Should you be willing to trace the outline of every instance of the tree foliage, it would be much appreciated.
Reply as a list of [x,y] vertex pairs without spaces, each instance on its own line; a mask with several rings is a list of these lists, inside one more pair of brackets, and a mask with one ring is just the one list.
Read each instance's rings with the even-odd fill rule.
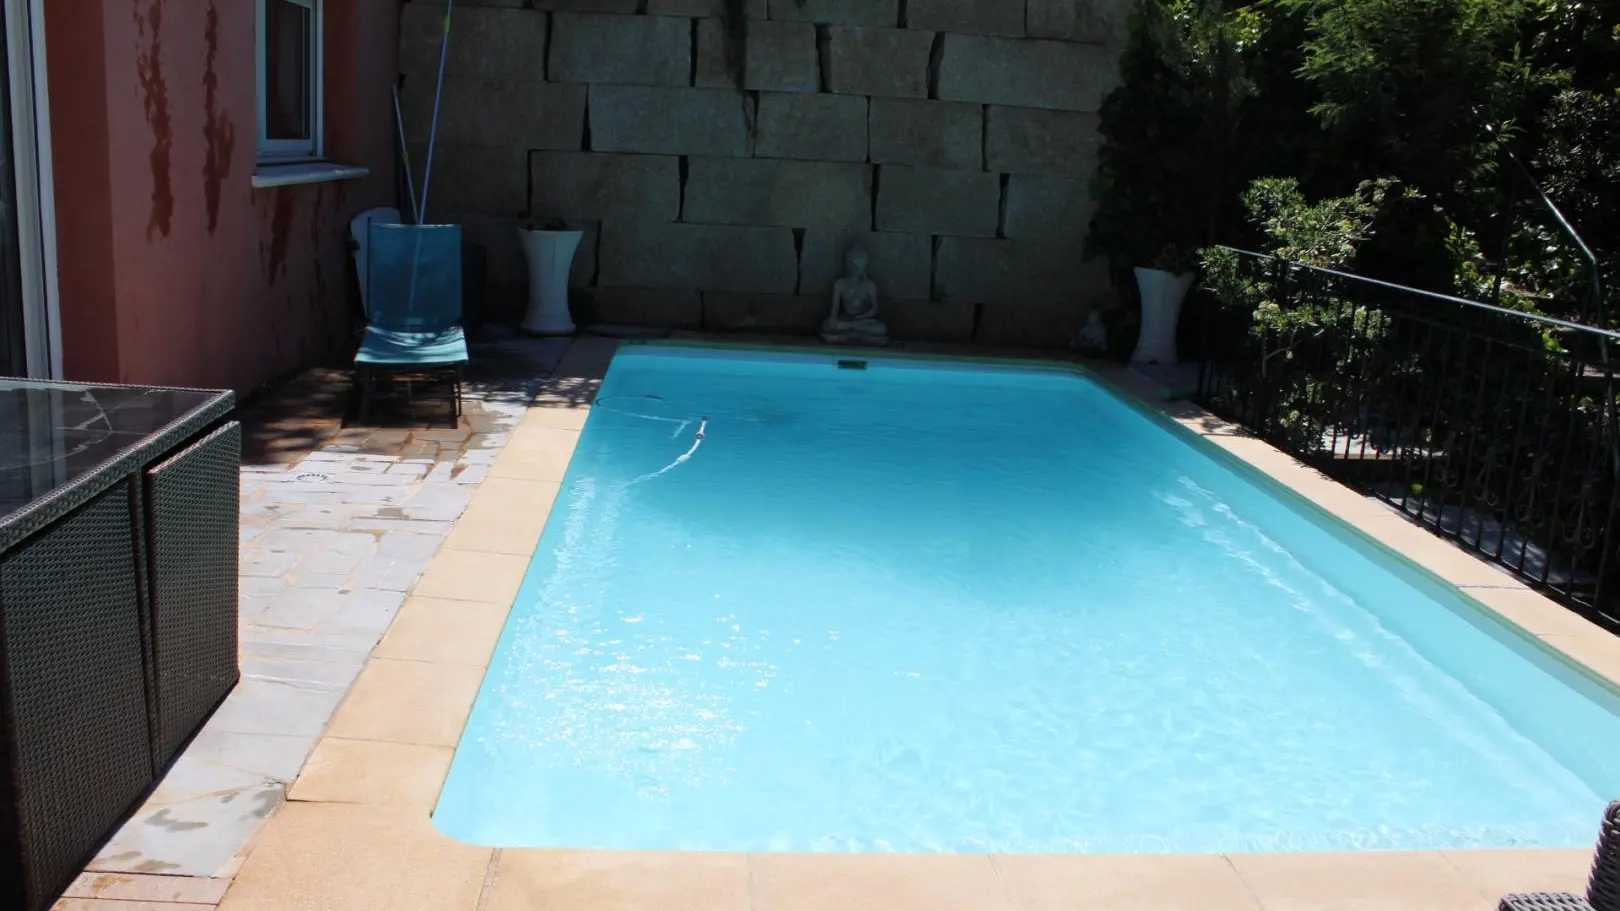
[[1404,189],[1388,198],[1353,265],[1367,275],[1437,291],[1476,294],[1576,318],[1588,316],[1580,307],[1589,276],[1574,246],[1505,156],[1511,149],[1620,280],[1620,0],[1137,0],[1118,88],[1103,105],[1095,216],[1087,253],[1107,256],[1128,293],[1128,265],[1159,265],[1166,251],[1217,243],[1254,247],[1270,243],[1262,227],[1241,217],[1243,193],[1258,179],[1290,178],[1301,200],[1347,200],[1369,181],[1392,181]]
[[1233,48],[1231,27],[1220,4],[1211,0],[1157,0],[1135,5],[1121,62],[1122,87],[1107,98],[1100,113],[1100,130],[1104,138],[1093,188],[1098,205],[1088,240],[1088,253],[1108,256],[1115,270],[1128,273],[1131,266],[1156,266],[1177,271],[1192,267],[1195,250],[1218,237],[1223,207],[1235,193],[1229,159],[1239,103],[1248,90]]
[[1473,184],[1488,173],[1496,139],[1489,129],[1513,118],[1522,84],[1513,47],[1523,10],[1519,0],[1291,0],[1306,11],[1310,24],[1299,76],[1316,89],[1317,99],[1311,110],[1334,143],[1354,143],[1364,173],[1396,176],[1425,192],[1450,200],[1468,196]]

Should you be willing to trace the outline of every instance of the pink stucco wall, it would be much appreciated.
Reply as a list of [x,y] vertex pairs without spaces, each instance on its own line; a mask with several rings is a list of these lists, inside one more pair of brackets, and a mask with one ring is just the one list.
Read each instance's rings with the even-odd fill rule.
[[252,188],[256,137],[255,4],[250,0],[55,0],[47,5],[47,36],[65,371],[70,379],[222,387],[241,391],[345,354],[352,289],[345,242],[348,220],[367,207],[393,204],[391,86],[395,80],[398,0],[335,0],[326,4],[326,146],[330,159],[371,168],[366,179],[270,189]]

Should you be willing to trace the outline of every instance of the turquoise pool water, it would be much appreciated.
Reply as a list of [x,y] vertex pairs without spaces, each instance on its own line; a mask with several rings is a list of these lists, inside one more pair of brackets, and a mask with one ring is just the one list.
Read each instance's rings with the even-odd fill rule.
[[466,729],[434,817],[446,835],[486,845],[754,851],[1199,852],[1590,845],[1606,798],[1620,794],[1620,703],[1606,690],[1492,624],[1459,599],[1076,374],[893,359],[843,371],[826,355],[735,354],[647,345],[623,350],[608,373]]

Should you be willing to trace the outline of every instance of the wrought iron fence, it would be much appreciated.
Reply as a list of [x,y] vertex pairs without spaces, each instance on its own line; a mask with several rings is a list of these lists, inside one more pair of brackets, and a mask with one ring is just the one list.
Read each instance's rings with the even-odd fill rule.
[[1499,152],[1504,180],[1502,206],[1497,218],[1498,246],[1496,251],[1492,303],[1502,303],[1509,272],[1521,251],[1514,251],[1515,229],[1526,224],[1539,225],[1550,230],[1550,237],[1538,237],[1534,231],[1519,240],[1534,243],[1536,257],[1546,257],[1551,243],[1553,249],[1561,249],[1568,260],[1561,272],[1566,275],[1567,284],[1559,295],[1573,312],[1564,314],[1584,324],[1611,329],[1600,259],[1557,204],[1545,192],[1530,169],[1508,144],[1502,144]]
[[1198,394],[1199,402],[1330,475],[1396,507],[1414,521],[1507,569],[1592,619],[1620,632],[1620,429],[1616,426],[1617,381],[1608,356],[1620,333],[1372,280],[1228,248],[1215,249],[1200,297],[1206,348]]

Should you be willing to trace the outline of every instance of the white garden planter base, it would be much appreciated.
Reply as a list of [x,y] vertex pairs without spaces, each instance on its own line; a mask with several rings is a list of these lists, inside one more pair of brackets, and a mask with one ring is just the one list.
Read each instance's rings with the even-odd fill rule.
[[530,291],[528,309],[520,328],[527,333],[538,335],[570,335],[576,330],[570,316],[568,301],[569,281],[572,261],[584,233],[577,230],[552,231],[519,229],[520,241],[528,267]]
[[1156,269],[1137,267],[1134,271],[1141,297],[1141,326],[1139,340],[1131,359],[1135,363],[1171,365],[1177,363],[1176,334],[1181,306],[1193,283],[1194,275],[1190,273],[1178,275]]

